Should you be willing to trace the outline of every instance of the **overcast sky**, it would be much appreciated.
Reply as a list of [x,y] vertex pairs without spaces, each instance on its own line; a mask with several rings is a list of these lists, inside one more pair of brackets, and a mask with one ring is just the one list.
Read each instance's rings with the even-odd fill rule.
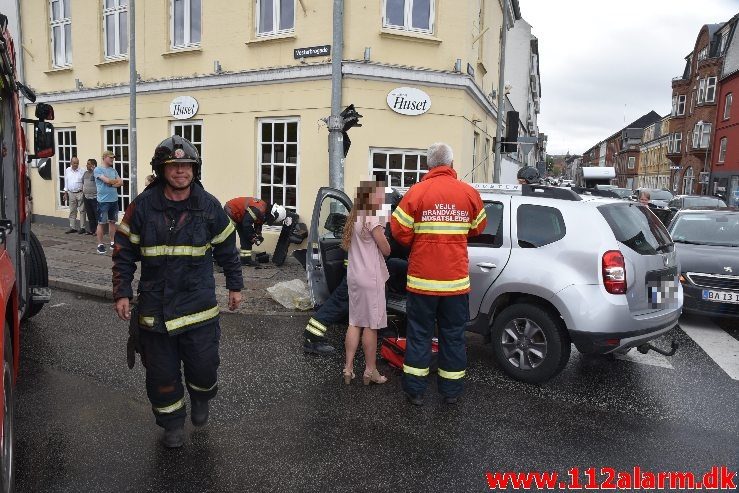
[[727,21],[739,11],[739,0],[622,0],[615,2],[596,0],[519,0],[523,18],[532,25],[533,33],[539,40],[540,66],[542,93],[539,121],[540,131],[548,135],[547,153],[552,154],[580,154],[596,143],[653,109],[662,115],[669,113],[671,104],[671,79],[683,73],[685,56],[692,51],[701,25]]

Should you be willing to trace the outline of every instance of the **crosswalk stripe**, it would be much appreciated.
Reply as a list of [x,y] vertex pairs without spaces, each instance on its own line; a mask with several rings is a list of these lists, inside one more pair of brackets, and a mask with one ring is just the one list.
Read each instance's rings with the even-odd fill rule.
[[734,380],[739,380],[739,342],[719,327],[708,320],[702,319],[699,325],[695,319],[687,319],[683,317],[680,322],[680,327],[690,338],[694,340],[713,361]]
[[631,351],[624,355],[616,355],[615,358],[620,360],[660,367],[670,369],[674,369],[668,358],[656,352],[650,351],[646,354],[642,354],[635,348],[631,350]]

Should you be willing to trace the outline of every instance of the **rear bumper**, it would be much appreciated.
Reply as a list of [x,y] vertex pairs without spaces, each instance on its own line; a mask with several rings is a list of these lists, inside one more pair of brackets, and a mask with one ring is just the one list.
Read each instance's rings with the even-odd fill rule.
[[602,333],[570,331],[570,336],[572,341],[580,352],[590,354],[606,354],[620,350],[636,347],[659,337],[667,333],[678,325],[677,321],[669,323],[667,326],[649,329],[642,331],[636,331],[617,333]]
[[739,318],[739,304],[723,303],[702,300],[702,294],[703,288],[685,283],[683,286],[684,292],[684,306],[683,311],[688,314],[699,315],[710,317],[725,318]]

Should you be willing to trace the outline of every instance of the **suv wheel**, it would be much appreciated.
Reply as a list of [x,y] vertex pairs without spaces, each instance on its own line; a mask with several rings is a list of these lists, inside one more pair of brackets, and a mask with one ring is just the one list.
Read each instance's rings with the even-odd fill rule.
[[570,342],[568,336],[559,326],[551,314],[535,305],[523,303],[505,308],[493,321],[491,335],[496,360],[503,370],[515,379],[530,383],[542,383],[554,377],[565,367],[570,355]]

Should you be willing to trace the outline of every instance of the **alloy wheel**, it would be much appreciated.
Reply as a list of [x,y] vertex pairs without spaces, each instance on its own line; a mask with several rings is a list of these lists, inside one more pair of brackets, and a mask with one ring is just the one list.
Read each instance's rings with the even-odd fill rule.
[[530,370],[536,368],[546,360],[547,350],[547,339],[541,327],[533,321],[527,318],[514,318],[506,324],[501,334],[501,343],[504,355],[510,364],[521,370]]

